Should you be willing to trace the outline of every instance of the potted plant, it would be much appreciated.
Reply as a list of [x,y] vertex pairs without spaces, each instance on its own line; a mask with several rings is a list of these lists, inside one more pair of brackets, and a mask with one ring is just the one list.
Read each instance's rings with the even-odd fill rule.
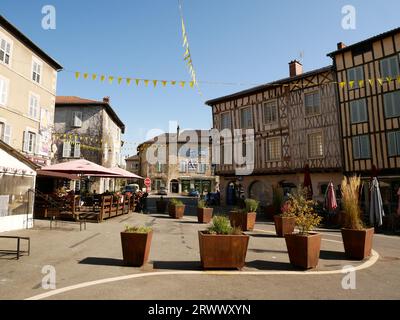
[[173,218],[177,219],[181,219],[182,218],[184,214],[185,206],[182,201],[175,198],[174,198],[170,200],[168,210],[169,208],[169,215]]
[[123,256],[124,264],[130,266],[141,266],[147,262],[149,254],[153,231],[150,227],[143,227],[145,226],[138,227],[126,226],[125,231],[121,232],[121,240]]
[[249,236],[245,234],[238,228],[232,227],[228,218],[223,216],[214,216],[211,225],[207,230],[198,232],[199,238],[200,255],[202,268],[206,269],[227,268],[233,268],[242,269],[245,263],[246,254],[249,240]]
[[245,209],[239,210],[235,210],[230,212],[230,220],[232,227],[238,227],[242,229],[240,230],[246,231],[250,231],[254,229],[254,227],[256,219],[256,211],[258,207],[259,203],[259,201],[252,199],[248,198],[250,199],[245,199]]
[[295,216],[293,211],[291,207],[291,202],[292,201],[288,200],[283,205],[280,210],[282,212],[279,214],[274,216],[274,221],[276,233],[278,237],[283,237],[286,235],[284,234],[289,234],[293,233],[295,226]]
[[159,200],[156,201],[156,207],[157,213],[165,213],[167,206],[168,202],[164,200],[165,199],[161,196]]
[[314,268],[318,265],[322,234],[311,232],[314,228],[318,226],[322,219],[314,210],[315,201],[307,199],[307,192],[305,188],[295,194],[289,196],[290,205],[289,210],[292,215],[295,216],[295,223],[299,230],[299,233],[284,234],[290,261],[292,265],[305,269]]
[[347,257],[354,259],[362,260],[371,255],[372,245],[374,232],[374,228],[366,228],[363,223],[361,217],[361,212],[359,204],[359,192],[361,184],[360,177],[354,176],[347,179],[345,176],[341,183],[342,201],[344,218],[343,221],[343,227],[341,230],[345,253]]
[[200,200],[198,201],[197,212],[198,222],[201,223],[208,223],[211,221],[213,212],[213,208],[207,207],[206,204],[205,200]]

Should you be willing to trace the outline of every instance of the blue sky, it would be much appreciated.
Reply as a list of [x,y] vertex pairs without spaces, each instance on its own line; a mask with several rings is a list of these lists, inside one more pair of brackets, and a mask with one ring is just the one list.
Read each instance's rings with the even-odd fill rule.
[[[183,60],[180,20],[177,0],[117,0],[111,1],[83,0],[1,0],[0,12],[30,38],[54,58],[62,64],[66,71],[59,74],[57,95],[73,95],[100,100],[105,96],[110,96],[112,105],[126,126],[124,140],[128,142],[124,154],[136,154],[134,143],[144,141],[147,131],[154,128],[168,130],[169,121],[178,121],[181,128],[210,128],[212,124],[210,107],[205,106],[204,101],[251,87],[251,84],[260,84],[288,76],[288,62],[303,53],[302,63],[305,71],[325,66],[332,62],[325,54],[334,50],[338,41],[350,44],[399,26],[400,0],[375,1],[369,0],[322,1],[318,0],[288,1],[246,0],[183,0],[183,8],[193,62],[199,81],[243,83],[248,85],[201,84],[202,97],[191,88],[151,86],[121,85],[98,81],[75,79],[73,71],[77,71],[126,77],[191,81]],[[42,7],[48,4],[56,7],[56,30],[45,30],[41,28]],[[344,30],[341,25],[343,15],[341,11],[344,5],[353,5],[356,10],[356,30]]]

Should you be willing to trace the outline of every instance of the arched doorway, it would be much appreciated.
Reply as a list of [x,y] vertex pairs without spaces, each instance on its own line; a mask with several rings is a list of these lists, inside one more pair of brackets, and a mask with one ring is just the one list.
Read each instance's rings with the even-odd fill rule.
[[256,200],[260,201],[260,205],[266,206],[265,205],[267,204],[268,200],[268,194],[267,196],[268,189],[266,185],[261,181],[255,180],[257,181],[252,182],[249,187],[249,197]]
[[179,184],[178,180],[174,179],[170,181],[170,189],[172,193],[179,193]]

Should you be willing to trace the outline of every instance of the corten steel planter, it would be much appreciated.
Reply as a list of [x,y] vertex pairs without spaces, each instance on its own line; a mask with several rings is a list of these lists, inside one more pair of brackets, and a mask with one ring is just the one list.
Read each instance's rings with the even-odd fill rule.
[[230,211],[229,218],[230,218],[230,222],[232,227],[240,227],[242,231],[250,231],[254,229],[254,227],[256,219],[256,212],[252,212],[244,213],[236,211]]
[[178,205],[180,206],[172,205],[170,203],[168,210],[169,208],[169,214],[172,218],[176,219],[180,219],[183,218],[185,207],[185,205]]
[[374,232],[374,228],[369,228],[361,230],[358,230],[342,228],[341,230],[344,247],[345,253],[347,257],[353,259],[362,260],[367,257],[371,256],[372,245]]
[[156,201],[156,207],[157,213],[165,213],[167,206],[168,202],[166,201]]
[[150,251],[151,242],[152,238],[153,231],[149,231],[151,232],[144,233],[121,232],[121,240],[123,256],[124,264],[128,266],[141,266],[147,262]]
[[249,241],[249,236],[244,234],[238,235],[222,235],[208,234],[202,231],[198,231],[201,263],[203,269],[242,269],[244,265]]
[[197,212],[198,222],[201,223],[208,223],[211,221],[213,212],[213,208],[197,208]]
[[287,234],[292,234],[294,230],[295,226],[295,217],[284,217],[279,215],[275,215],[274,217],[275,227],[276,233],[278,237],[284,237],[286,233]]
[[307,235],[302,235],[295,233],[297,234],[285,234],[285,239],[291,265],[305,269],[314,268],[318,265],[321,243],[322,234],[315,233],[311,233]]

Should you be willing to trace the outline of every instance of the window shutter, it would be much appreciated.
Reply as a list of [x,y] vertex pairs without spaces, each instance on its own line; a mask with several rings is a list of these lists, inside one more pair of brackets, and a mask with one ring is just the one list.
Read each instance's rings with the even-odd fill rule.
[[75,142],[74,153],[74,158],[80,158],[80,144],[79,142]]
[[388,154],[389,156],[393,156],[396,155],[396,134],[395,132],[391,132],[387,134],[388,140]]
[[361,156],[364,158],[369,158],[370,156],[369,136],[364,136],[360,137],[360,142]]
[[81,127],[82,125],[82,112],[78,111],[74,111],[76,112],[73,112],[73,122],[75,127]]
[[22,150],[25,152],[27,152],[28,151],[29,137],[28,131],[24,131],[23,140],[23,146]]
[[34,146],[33,151],[35,154],[39,154],[40,145],[41,139],[41,135],[39,134],[35,134],[34,137],[35,137],[34,140]]
[[359,121],[367,121],[368,119],[367,113],[366,102],[364,98],[363,100],[359,100],[358,106],[359,110]]
[[5,123],[4,128],[3,141],[8,144],[10,145],[11,143],[11,126],[6,124]]
[[389,69],[389,63],[388,59],[383,59],[385,60],[381,60],[381,76],[384,77],[388,76],[390,74]]
[[358,102],[356,101],[352,101],[351,103],[350,101],[350,105],[351,121],[353,123],[358,122],[358,112],[357,108],[358,106]]
[[396,116],[400,116],[400,91],[397,91],[393,93],[393,111],[393,115]]
[[63,144],[63,156],[64,158],[68,158],[70,157],[71,147],[70,142],[68,141],[64,141]]
[[353,147],[353,155],[354,159],[359,159],[360,157],[360,150],[359,141],[359,137],[355,137],[352,139]]
[[7,81],[5,80],[0,78],[0,102],[1,104],[5,104],[7,99],[7,90],[8,92]]

